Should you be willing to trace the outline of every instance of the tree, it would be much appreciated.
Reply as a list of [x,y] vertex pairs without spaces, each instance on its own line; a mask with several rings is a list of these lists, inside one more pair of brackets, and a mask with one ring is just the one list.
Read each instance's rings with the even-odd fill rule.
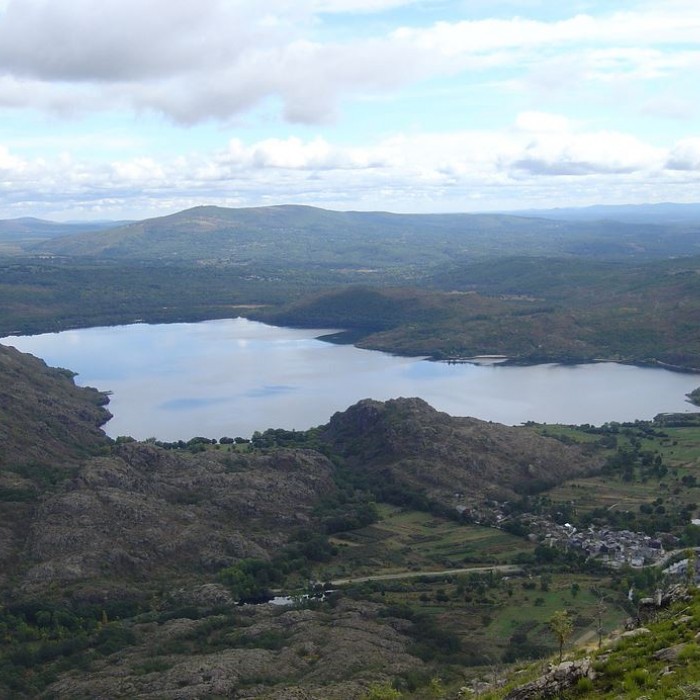
[[573,623],[569,614],[566,610],[559,610],[553,614],[548,623],[550,629],[557,640],[559,647],[559,660],[561,663],[563,656],[563,647],[566,641],[573,632]]
[[596,622],[596,629],[598,637],[598,648],[602,648],[602,641],[604,629],[603,624],[603,619],[607,609],[604,596],[600,596],[595,608]]
[[440,699],[445,697],[445,689],[440,678],[433,677],[430,682],[428,686],[428,692],[430,698]]

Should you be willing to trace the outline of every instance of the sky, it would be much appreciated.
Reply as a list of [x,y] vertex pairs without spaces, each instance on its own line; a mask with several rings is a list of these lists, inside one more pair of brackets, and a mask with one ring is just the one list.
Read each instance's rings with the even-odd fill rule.
[[339,210],[380,210],[400,212],[468,212],[651,202],[696,202],[700,191],[700,2],[685,0],[223,0],[0,0],[0,218],[31,216],[60,220],[131,219],[165,215],[200,204],[234,207],[300,203]]

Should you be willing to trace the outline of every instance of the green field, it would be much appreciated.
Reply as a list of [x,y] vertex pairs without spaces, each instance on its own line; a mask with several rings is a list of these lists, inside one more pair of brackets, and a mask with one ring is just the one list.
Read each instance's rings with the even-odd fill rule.
[[352,575],[363,576],[413,571],[434,570],[509,563],[519,553],[532,551],[533,544],[498,529],[464,524],[416,511],[406,511],[387,505],[379,505],[381,520],[376,524],[354,531],[335,535],[332,539],[339,552],[331,565],[324,567],[320,573],[323,580]]
[[[572,517],[595,511],[600,516],[600,509],[608,509],[611,519],[615,513],[625,512],[675,516],[682,512],[694,514],[700,501],[700,427],[670,427],[654,422],[641,422],[630,425],[614,426],[594,434],[582,427],[568,426],[535,426],[535,430],[570,443],[589,444],[592,449],[601,449],[610,461],[603,473],[586,478],[577,478],[556,486],[545,494],[553,504],[566,505],[571,509]],[[670,531],[667,523],[660,522],[660,531]]]

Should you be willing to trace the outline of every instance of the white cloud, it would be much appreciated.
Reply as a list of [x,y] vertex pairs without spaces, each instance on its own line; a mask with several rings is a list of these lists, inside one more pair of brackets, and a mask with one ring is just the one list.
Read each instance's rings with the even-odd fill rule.
[[676,14],[665,9],[632,12],[620,12],[602,17],[580,14],[565,20],[547,22],[517,17],[508,20],[498,19],[475,20],[456,22],[439,22],[428,28],[401,28],[394,32],[394,38],[428,49],[454,56],[476,54],[511,48],[523,48],[567,45],[574,46],[586,44],[596,46],[612,43],[616,45],[652,46],[673,43],[697,43],[700,27],[700,7]]
[[265,22],[266,13],[254,5],[239,2],[229,3],[222,0],[200,0],[196,3],[180,0],[151,0],[146,4],[137,0],[66,0],[59,2],[48,0],[11,0],[0,25],[0,65],[15,75],[65,81],[120,81],[139,80],[185,73],[191,69],[198,71],[230,63],[253,47],[280,43],[284,35],[280,28]]
[[616,133],[603,132],[588,134],[567,134],[540,136],[525,148],[521,157],[512,164],[516,170],[523,170],[535,175],[585,175],[615,173],[620,174],[659,168],[663,163],[665,151],[650,146],[629,135]]
[[341,208],[378,208],[401,211],[470,210],[477,202],[479,208],[546,206],[669,199],[688,200],[695,196],[700,178],[700,138],[685,139],[663,150],[629,134],[610,131],[589,131],[557,114],[523,113],[512,126],[499,130],[399,134],[375,141],[359,149],[320,138],[266,138],[248,143],[234,138],[216,152],[181,154],[175,157],[144,156],[101,162],[66,154],[52,159],[25,159],[0,145],[0,208],[6,212],[42,214],[43,209],[63,211],[57,218],[80,215],[143,216],[147,207],[150,215],[206,203],[236,206],[291,202]]
[[672,148],[668,156],[667,167],[672,170],[700,172],[700,137],[682,139]]
[[315,0],[311,5],[314,11],[321,13],[375,13],[410,5],[415,4],[421,0]]
[[12,155],[7,147],[0,145],[0,176],[4,173],[8,174],[12,173],[16,173],[20,171],[24,168],[24,163],[18,158]]
[[645,80],[671,75],[699,64],[698,52],[690,49],[700,35],[700,5],[674,3],[600,16],[580,14],[558,22],[520,18],[442,22],[426,27],[403,27],[381,36],[349,38],[342,42],[326,40],[314,21],[317,14],[379,11],[411,4],[410,0],[268,0],[263,3],[202,0],[194,4],[188,0],[61,0],[10,0],[0,22],[0,105],[11,108],[29,107],[64,112],[128,108],[160,112],[185,125],[208,119],[225,120],[276,97],[281,103],[284,117],[292,122],[320,123],[333,117],[342,98],[372,93],[384,94],[421,79],[501,66],[517,72],[544,71],[574,55],[585,79],[602,80],[623,76]]
[[[324,139],[318,138],[306,143],[294,137],[285,140],[277,139],[269,139],[257,144],[253,150],[252,161],[255,166],[269,168],[322,170],[329,169],[343,169],[352,167],[355,162],[350,153],[341,149],[332,149]],[[361,166],[360,162],[355,165]]]
[[216,157],[216,163],[225,170],[248,168],[259,169],[302,170],[316,171],[321,170],[343,170],[375,167],[377,163],[372,163],[360,149],[343,148],[330,145],[325,139],[318,137],[306,142],[296,136],[285,139],[272,138],[262,140],[247,148],[239,139],[232,139],[227,149]]
[[[600,0],[578,0],[549,13],[549,0],[449,2],[429,0],[198,0],[0,0],[0,110],[5,118],[0,151],[0,203],[8,212],[55,200],[69,208],[178,208],[208,202],[235,205],[291,201],[339,207],[459,210],[474,202],[494,208],[517,198],[566,204],[591,198],[626,201],[639,197],[682,199],[699,183],[700,153],[694,123],[700,64],[700,5],[690,0],[624,0],[612,9]],[[420,24],[424,17],[435,18],[444,9],[443,21]]]
[[686,70],[696,68],[700,63],[700,51],[680,51],[670,55],[661,50],[636,48],[617,48],[592,51],[585,56],[586,68],[591,79],[603,80],[630,79],[654,80]]

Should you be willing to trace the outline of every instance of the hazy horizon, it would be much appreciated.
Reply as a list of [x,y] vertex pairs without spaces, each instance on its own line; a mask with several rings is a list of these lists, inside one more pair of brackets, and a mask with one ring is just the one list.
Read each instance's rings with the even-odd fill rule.
[[700,6],[687,0],[554,3],[547,0],[314,0],[222,3],[217,0],[188,3],[103,0],[97,13],[86,0],[0,0],[0,219],[28,216],[56,220],[145,219],[208,203],[232,207],[288,202],[332,209],[405,213],[484,212],[646,202],[693,202],[700,178],[700,131],[698,121]]

